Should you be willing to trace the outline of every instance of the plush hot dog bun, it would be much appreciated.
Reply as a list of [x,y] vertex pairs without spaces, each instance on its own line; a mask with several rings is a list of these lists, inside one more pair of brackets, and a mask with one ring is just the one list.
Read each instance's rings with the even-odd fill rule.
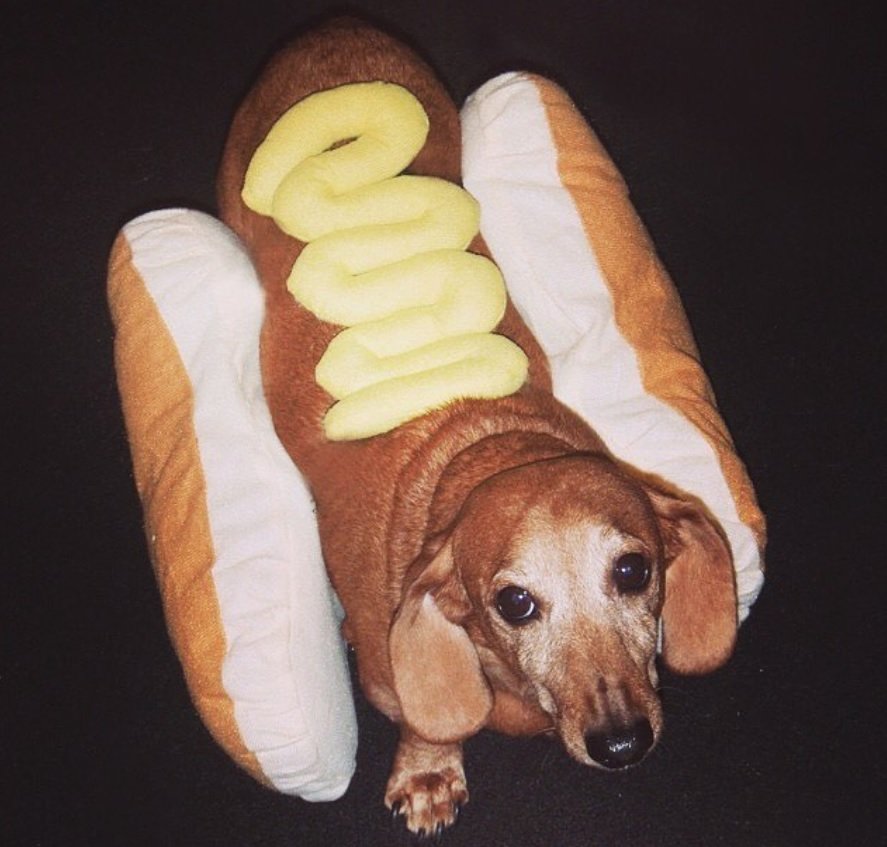
[[234,236],[219,221],[197,211],[163,210],[139,217],[125,226],[114,244],[109,267],[109,299],[116,330],[115,355],[119,386],[152,558],[172,640],[183,666],[190,693],[206,726],[231,757],[260,781],[309,800],[333,800],[346,790],[355,766],[356,725],[335,600],[324,571],[312,505],[306,487],[276,437],[262,390],[258,342],[263,313],[263,296],[251,264]]
[[629,199],[626,185],[606,152],[567,95],[556,84],[533,74],[509,73],[489,81],[469,98],[462,111],[464,185],[481,204],[481,232],[506,280],[512,300],[549,357],[555,394],[590,422],[617,457],[700,498],[719,521],[732,547],[736,574],[739,619],[745,619],[762,586],[765,523],[748,476],[721,417],[677,293]]

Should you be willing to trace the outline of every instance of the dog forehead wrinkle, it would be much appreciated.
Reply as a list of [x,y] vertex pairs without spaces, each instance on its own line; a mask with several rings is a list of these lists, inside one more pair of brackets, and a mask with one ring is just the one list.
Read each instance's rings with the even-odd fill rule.
[[554,585],[564,582],[564,589],[584,596],[591,589],[601,589],[603,582],[603,577],[618,554],[629,547],[632,540],[610,524],[594,520],[584,520],[559,527],[549,522],[542,530],[537,526],[522,539],[518,546],[518,558],[521,570],[540,583]]
[[584,462],[572,462],[568,472],[548,490],[545,505],[552,519],[562,524],[589,519],[610,524],[628,534],[653,540],[658,534],[658,527],[653,508],[649,498],[637,481],[611,462],[600,456],[584,456]]

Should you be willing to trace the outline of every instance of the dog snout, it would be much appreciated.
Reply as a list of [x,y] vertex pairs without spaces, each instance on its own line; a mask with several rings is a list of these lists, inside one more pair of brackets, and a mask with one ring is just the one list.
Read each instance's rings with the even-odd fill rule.
[[586,734],[585,739],[586,749],[590,758],[607,769],[620,769],[640,762],[654,744],[654,732],[648,719],[642,718],[629,726],[612,728],[602,731],[593,731]]

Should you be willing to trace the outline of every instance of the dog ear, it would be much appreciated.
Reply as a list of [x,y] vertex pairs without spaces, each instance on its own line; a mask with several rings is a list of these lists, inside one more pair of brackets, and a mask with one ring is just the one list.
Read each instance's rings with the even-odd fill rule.
[[701,503],[686,495],[678,497],[649,486],[647,490],[659,521],[665,545],[666,564],[665,581],[665,597],[662,615],[663,632],[662,657],[671,670],[688,674],[707,673],[722,665],[731,655],[736,641],[737,611],[735,576],[730,549],[718,524]]
[[429,741],[441,743],[454,742],[474,734],[484,724],[492,706],[492,695],[473,644],[458,620],[469,611],[469,602],[463,586],[455,573],[451,542],[446,542],[407,588],[389,634],[389,650],[395,690],[399,699],[404,722],[419,735]]

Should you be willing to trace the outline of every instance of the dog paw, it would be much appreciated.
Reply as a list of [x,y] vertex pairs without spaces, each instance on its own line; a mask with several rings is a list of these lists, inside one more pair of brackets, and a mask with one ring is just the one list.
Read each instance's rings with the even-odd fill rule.
[[409,831],[422,837],[435,837],[455,822],[461,808],[468,802],[468,792],[461,764],[457,767],[447,767],[439,771],[415,773],[402,771],[391,775],[384,800],[395,816],[402,818]]

